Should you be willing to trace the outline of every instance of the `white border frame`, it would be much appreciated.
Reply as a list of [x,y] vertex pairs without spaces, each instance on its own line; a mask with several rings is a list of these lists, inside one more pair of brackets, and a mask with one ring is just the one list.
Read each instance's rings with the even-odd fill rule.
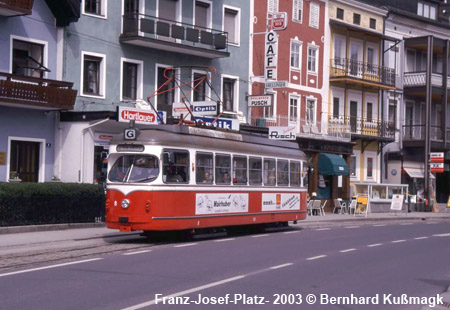
[[[177,2],[177,6],[175,14],[176,16],[175,22],[181,22],[182,20],[182,0],[176,0]],[[159,11],[159,6],[160,0],[156,0],[156,14],[155,14],[158,19],[159,19],[160,16]],[[143,1],[145,0],[140,0]]]
[[[106,20],[107,18],[107,4],[108,0],[101,0],[101,15],[98,15],[90,13],[85,12],[85,0],[82,0],[81,5],[82,14],[86,16],[88,16]],[[123,8],[123,4],[122,3],[122,6]],[[121,0],[122,2],[123,3],[123,1]]]
[[[376,152],[370,151],[365,151],[364,154],[364,180],[367,181],[372,181],[372,182],[377,180],[378,172],[378,165]],[[372,176],[373,177],[368,177],[368,165],[367,167],[368,158],[372,158],[373,159]]]
[[[302,63],[303,42],[301,41],[296,37],[297,38],[291,38],[290,41],[290,46],[289,63],[290,71],[302,72],[302,67],[303,61]],[[294,67],[291,65],[292,51],[292,44],[294,43],[299,45],[299,66],[298,68]]]
[[307,117],[308,101],[314,101],[314,109],[313,122],[311,123],[306,123],[316,125],[317,123],[317,118],[318,102],[318,98],[310,95],[305,97],[305,122],[307,121]]
[[353,181],[360,181],[361,179],[361,158],[361,151],[359,150],[353,150],[352,156],[356,157],[355,172],[355,176],[351,176],[350,174],[350,180]]
[[237,76],[222,74],[221,77],[221,101],[223,104],[223,79],[226,78],[232,79],[235,80],[234,87],[233,107],[233,111],[227,111],[223,110],[223,112],[232,113],[237,113],[239,110],[239,77]]
[[[301,120],[300,116],[301,111],[300,106],[301,108],[301,95],[300,95],[295,92],[293,93],[289,93],[288,100],[288,123],[291,124],[296,124],[297,126],[298,129],[300,125],[299,122]],[[297,117],[296,121],[291,121],[291,107],[290,103],[291,99],[297,99]]]
[[[319,2],[309,1],[310,5],[309,10],[309,19],[308,23],[309,27],[316,29],[320,29],[320,13],[321,7],[320,9],[320,4]],[[313,6],[317,6],[318,8],[318,13],[317,27],[313,26],[311,23],[312,17],[311,19],[312,9]]]
[[144,66],[144,62],[140,60],[133,59],[121,57],[120,66],[120,101],[123,102],[125,101],[130,102],[135,102],[132,100],[128,100],[130,99],[124,100],[123,97],[123,66],[124,62],[136,64],[138,65],[137,74],[136,100],[134,101],[143,100],[143,78]]
[[[194,74],[201,74],[206,75],[208,80],[211,82],[211,73],[203,70],[198,70],[192,69],[191,72],[191,81],[195,80],[194,79]],[[211,89],[205,80],[205,100],[207,101],[211,101]],[[190,101],[193,102],[195,101],[193,99],[194,95],[194,91],[192,91],[190,97]],[[193,88],[194,85],[195,84],[191,84]]]
[[[308,43],[307,46],[307,54],[306,61],[307,61],[306,65],[306,69],[308,74],[318,75],[318,70],[320,58],[319,52],[321,47],[312,43]],[[313,71],[309,70],[308,66],[309,60],[309,50],[312,49],[316,50],[316,55],[315,60],[316,58],[315,65],[315,70]]]
[[[173,67],[174,66],[159,63],[155,63],[155,68],[154,91],[155,93],[158,88],[158,69],[161,68]],[[180,88],[175,88],[174,102],[180,102]],[[175,69],[176,80],[180,78],[181,70],[179,69]],[[155,108],[157,111],[158,107],[158,96],[156,95],[154,96],[155,100]]]
[[10,176],[10,163],[11,157],[10,159],[11,149],[11,141],[37,142],[40,143],[39,150],[39,163],[38,182],[40,183],[45,181],[45,167],[46,169],[45,160],[45,156],[46,140],[41,138],[20,137],[14,136],[8,136],[7,156],[6,171],[6,181],[9,182]]
[[[123,32],[123,25],[124,7],[124,0],[120,0],[121,2],[121,35]],[[145,0],[141,0],[140,2],[139,0],[139,14],[145,14]],[[145,35],[144,34],[143,32],[139,31],[138,30],[138,35],[141,36]]]
[[294,1],[292,1],[292,22],[300,24],[302,24],[303,20],[304,8],[304,1],[302,0],[297,0],[301,9],[301,16],[299,16],[299,19],[294,19],[295,13],[295,8]]
[[213,2],[210,0],[194,0],[193,3],[193,17],[194,25],[196,20],[195,10],[196,6],[196,2],[201,2],[205,3],[209,5],[209,7],[207,11],[207,23],[206,28],[212,29],[212,18],[213,6]]
[[241,24],[241,10],[240,8],[227,5],[223,5],[222,12],[222,31],[225,31],[225,25],[224,21],[225,15],[225,9],[229,9],[237,12],[237,19],[236,32],[235,34],[237,39],[237,43],[227,41],[228,45],[239,47],[240,46],[240,42]]
[[[18,40],[37,44],[43,45],[43,55],[44,59],[43,64],[47,69],[48,67],[48,45],[49,45],[48,41],[46,41],[25,37],[14,35],[10,35],[10,54],[9,69],[9,73],[12,74],[13,51],[13,42],[14,40]],[[50,72],[44,72],[43,77],[44,78],[48,78],[48,73]]]
[[[85,97],[101,99],[105,99],[106,98],[106,94],[105,90],[106,86],[106,54],[94,53],[96,52],[81,51],[81,61],[80,68],[81,66],[80,87],[80,96]],[[100,63],[100,83],[99,87],[100,95],[96,95],[86,94],[84,92],[84,59],[86,55],[89,56],[97,57],[102,59]]]

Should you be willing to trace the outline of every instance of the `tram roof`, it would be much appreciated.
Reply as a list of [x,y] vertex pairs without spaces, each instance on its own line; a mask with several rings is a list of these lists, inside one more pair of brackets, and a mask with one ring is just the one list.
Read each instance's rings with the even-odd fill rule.
[[[158,125],[153,128],[140,129],[140,134],[133,144],[154,145],[160,145],[170,147],[197,148],[205,150],[212,150],[225,152],[246,153],[265,156],[288,157],[292,157],[300,159],[306,159],[306,155],[300,150],[296,142],[276,140],[266,138],[237,132],[224,131],[219,129],[207,129],[196,127],[169,125]],[[111,140],[111,144],[130,144],[130,141],[124,139],[122,134],[116,136]]]

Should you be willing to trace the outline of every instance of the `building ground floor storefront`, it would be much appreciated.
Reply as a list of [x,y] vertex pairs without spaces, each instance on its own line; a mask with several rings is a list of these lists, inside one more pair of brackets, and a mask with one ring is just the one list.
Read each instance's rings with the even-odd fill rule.
[[41,182],[50,181],[55,178],[54,171],[55,137],[55,128],[59,112],[36,109],[22,108],[18,108],[11,106],[0,106],[0,182]]

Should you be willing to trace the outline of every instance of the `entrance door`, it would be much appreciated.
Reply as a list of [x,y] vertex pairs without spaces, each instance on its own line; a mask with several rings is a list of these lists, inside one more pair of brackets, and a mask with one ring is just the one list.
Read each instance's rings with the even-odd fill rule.
[[22,180],[22,182],[39,182],[39,162],[40,144],[39,142],[17,141],[11,141],[10,164],[10,178],[18,178]]
[[352,133],[356,133],[357,125],[357,111],[358,103],[355,101],[350,101],[350,125],[351,131]]

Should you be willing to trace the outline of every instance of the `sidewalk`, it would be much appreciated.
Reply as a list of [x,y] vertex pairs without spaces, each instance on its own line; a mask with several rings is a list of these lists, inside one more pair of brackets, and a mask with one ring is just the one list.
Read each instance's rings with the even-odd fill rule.
[[[67,224],[26,226],[12,227],[0,227],[0,247],[6,247],[16,245],[34,244],[63,241],[68,240],[84,240],[102,238],[109,238],[131,234],[139,234],[139,232],[124,233],[106,228],[104,223],[87,223],[83,224]],[[324,227],[334,225],[351,225],[375,222],[421,221],[438,221],[442,220],[450,222],[450,208],[445,214],[445,208],[440,207],[441,213],[423,212],[417,212],[405,213],[404,211],[395,213],[373,213],[366,215],[332,214],[328,213],[324,216],[308,216],[305,221],[301,221],[291,226],[305,229],[309,228]]]

